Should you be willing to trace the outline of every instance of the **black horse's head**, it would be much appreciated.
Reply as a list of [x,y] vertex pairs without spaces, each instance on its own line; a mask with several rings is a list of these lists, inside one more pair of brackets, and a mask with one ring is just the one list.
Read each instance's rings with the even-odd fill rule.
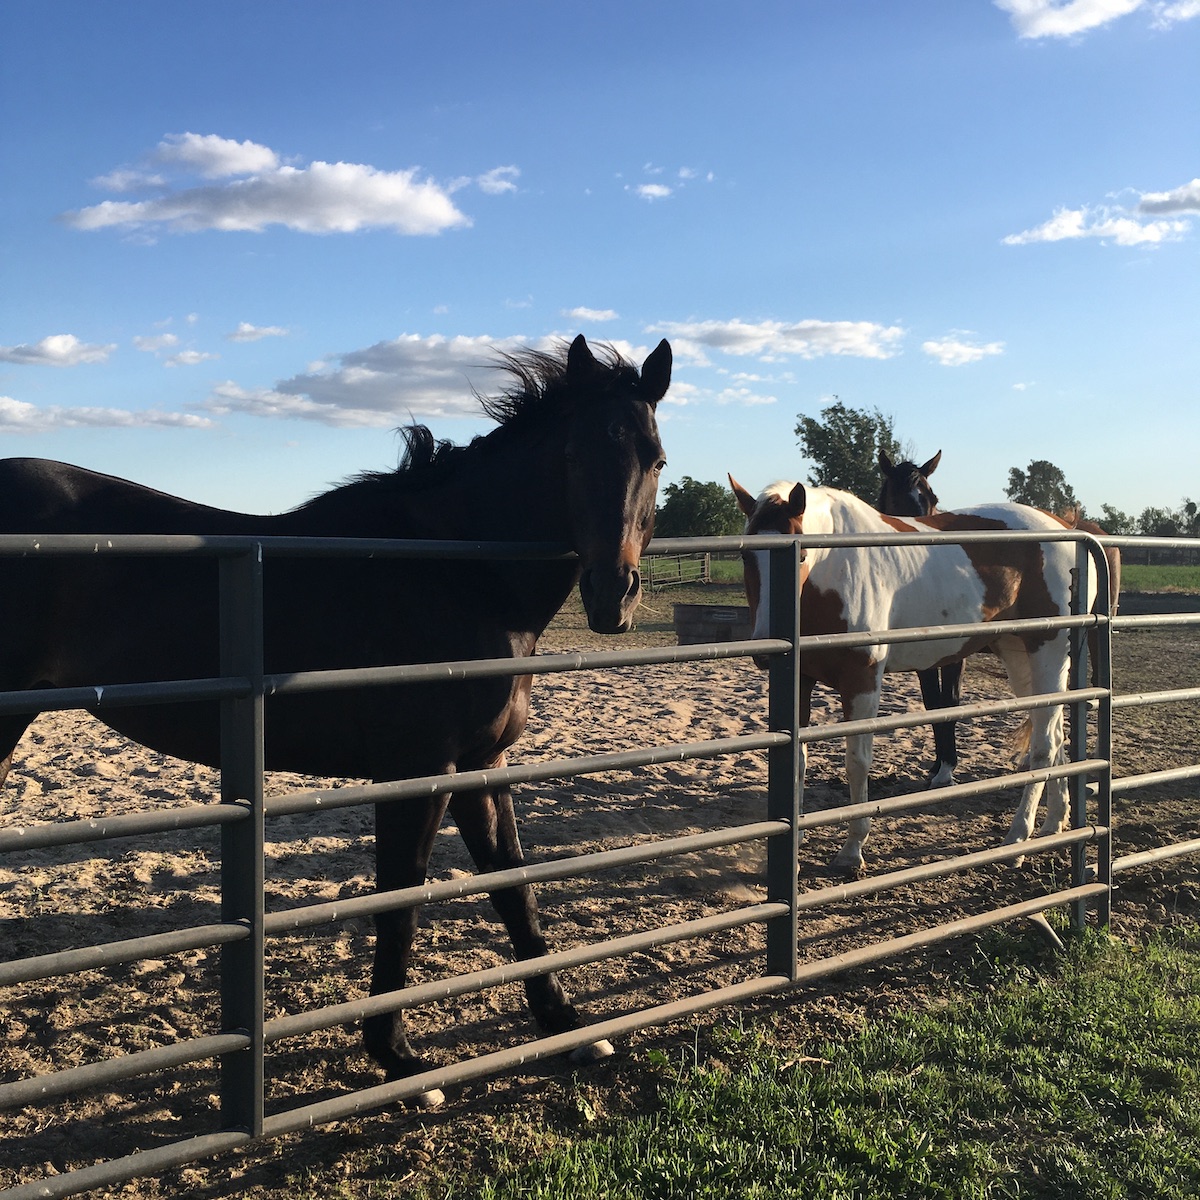
[[653,533],[658,479],[666,462],[655,419],[655,407],[670,386],[672,351],[665,339],[646,358],[640,372],[611,353],[601,360],[594,356],[582,334],[570,345],[563,382],[569,401],[567,434],[564,449],[566,495],[571,539],[581,561],[579,588],[591,630],[601,633],[628,632],[641,597],[640,558]]
[[927,481],[940,461],[941,451],[919,467],[908,460],[894,465],[885,451],[879,450],[878,463],[883,478],[876,507],[879,512],[886,515],[905,517],[930,516],[937,511],[938,498]]

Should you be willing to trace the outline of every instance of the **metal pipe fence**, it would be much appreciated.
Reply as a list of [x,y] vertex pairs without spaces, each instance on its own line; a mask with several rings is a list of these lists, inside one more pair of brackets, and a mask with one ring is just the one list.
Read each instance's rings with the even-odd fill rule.
[[[264,561],[276,556],[349,556],[562,559],[562,547],[358,539],[0,536],[0,555],[211,555],[220,559],[221,675],[215,678],[0,694],[0,714],[84,708],[100,715],[118,705],[218,700],[222,709],[221,796],[219,802],[103,818],[13,826],[0,830],[0,851],[17,852],[216,826],[221,838],[221,921],[0,963],[0,987],[198,949],[218,948],[221,955],[221,1029],[209,1035],[0,1085],[0,1107],[28,1106],[194,1062],[220,1062],[220,1100],[213,1132],[0,1192],[4,1200],[62,1196],[135,1178],[560,1054],[567,1050],[752,998],[785,993],[830,974],[1066,905],[1079,926],[1089,906],[1107,923],[1113,872],[1200,850],[1200,839],[1112,860],[1112,794],[1154,782],[1200,776],[1200,765],[1112,781],[1111,721],[1114,708],[1200,699],[1200,687],[1113,698],[1108,640],[1109,629],[1164,622],[1086,612],[1081,599],[1070,616],[1008,623],[1010,632],[1071,631],[1073,662],[1070,691],[964,705],[938,714],[963,720],[1063,704],[1072,714],[1069,762],[805,815],[800,767],[809,743],[928,724],[924,711],[800,728],[800,683],[804,652],[835,647],[966,637],[995,626],[957,625],[815,637],[800,636],[799,586],[802,549],[813,545],[1051,541],[1047,533],[984,533],[659,540],[648,549],[656,555],[770,550],[773,627],[767,640],[269,675],[262,666],[262,585]],[[299,791],[270,799],[263,796],[264,706],[270,697],[315,690],[724,660],[752,655],[769,656],[766,732],[378,784]],[[767,755],[767,820],[491,873],[268,913],[263,905],[266,824],[282,816],[751,752]],[[266,940],[333,922],[526,884],[582,878],[720,847],[766,842],[765,900],[723,912],[391,992],[267,1020],[263,1010]],[[739,982],[385,1084],[273,1113],[265,1111],[265,1050],[284,1039],[558,970],[637,954],[655,947],[749,927],[764,929],[765,955]],[[800,839],[805,830],[960,801],[1055,778],[1066,779],[1072,798],[1070,830],[799,894],[796,865]],[[815,908],[1029,855],[1067,850],[1072,856],[1070,884],[1036,897],[810,962],[799,960],[799,915]],[[1079,578],[1094,572],[1099,596],[1107,598],[1107,562],[1096,538],[1065,530],[1054,539],[1076,542]],[[1099,633],[1096,684],[1087,684],[1084,643],[1089,630]],[[1089,706],[1095,751],[1089,756]]]

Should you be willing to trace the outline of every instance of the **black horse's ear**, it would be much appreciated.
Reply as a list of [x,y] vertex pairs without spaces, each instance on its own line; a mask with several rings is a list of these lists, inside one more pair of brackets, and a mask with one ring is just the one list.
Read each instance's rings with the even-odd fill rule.
[[670,385],[673,357],[669,342],[664,338],[643,362],[638,393],[651,405],[656,405],[666,393]]
[[580,334],[574,339],[569,348],[567,360],[567,377],[577,379],[590,374],[597,368],[598,364],[586,342],[584,335]]
[[929,460],[919,468],[921,474],[927,477],[933,473],[939,463],[942,451],[940,450]]
[[893,463],[886,451],[881,448],[878,453],[878,464],[881,472],[886,475],[890,473],[893,469]]

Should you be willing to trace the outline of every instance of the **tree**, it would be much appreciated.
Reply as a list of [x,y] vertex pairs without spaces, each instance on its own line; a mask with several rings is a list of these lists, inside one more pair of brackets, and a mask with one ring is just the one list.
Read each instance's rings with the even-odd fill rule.
[[1005,491],[1010,500],[1060,514],[1072,509],[1083,510],[1073,490],[1066,480],[1062,470],[1047,460],[1035,460],[1030,462],[1027,472],[1015,467],[1009,469],[1009,482]]
[[668,484],[664,492],[664,502],[656,509],[655,534],[660,537],[722,536],[742,533],[744,519],[728,486],[713,482],[699,482],[685,475],[679,484]]
[[1098,522],[1107,533],[1116,536],[1133,535],[1136,531],[1134,518],[1121,510],[1104,503],[1101,507],[1101,516]]
[[820,420],[800,414],[795,430],[802,453],[816,465],[810,476],[816,485],[838,488],[852,493],[872,505],[878,497],[880,483],[878,456],[881,449],[894,459],[902,458],[902,450],[893,430],[893,418],[876,409],[869,412],[848,407],[835,397],[834,403],[822,410]]

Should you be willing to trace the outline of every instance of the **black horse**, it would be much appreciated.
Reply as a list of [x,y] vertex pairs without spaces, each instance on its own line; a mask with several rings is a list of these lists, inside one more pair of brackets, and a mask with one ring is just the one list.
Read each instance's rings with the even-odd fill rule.
[[[885,451],[879,450],[878,460],[882,481],[876,508],[881,514],[904,517],[930,516],[937,512],[938,499],[927,480],[940,462],[941,450],[920,467],[908,460],[895,465]],[[960,705],[962,662],[917,671],[923,701],[927,710],[932,711]],[[928,771],[927,786],[932,788],[951,784],[958,761],[955,724],[952,720],[932,723],[935,748],[935,761]]]
[[[0,461],[0,533],[34,533],[340,536],[555,543],[578,554],[552,562],[469,562],[363,559],[339,563],[268,557],[264,569],[264,664],[266,673],[528,655],[577,582],[593,631],[627,632],[640,597],[639,556],[652,535],[658,477],[665,463],[654,414],[671,381],[672,353],[664,339],[638,370],[607,348],[597,359],[582,336],[557,355],[526,351],[504,358],[512,387],[482,405],[499,426],[463,447],[437,442],[423,425],[404,429],[408,450],[398,470],[364,475],[279,516],[254,516],[207,507],[77,467],[32,458]],[[212,560],[176,558],[152,560],[101,555],[85,558],[9,558],[0,595],[0,690],[207,677],[218,674],[217,566]],[[531,682],[528,676],[279,696],[266,700],[265,760],[267,768],[381,781],[495,767],[525,727]],[[379,804],[376,813],[377,887],[382,891],[422,884],[435,836],[448,806],[480,871],[518,867],[522,860],[510,791],[498,788]],[[211,765],[219,761],[219,715],[215,704],[105,708],[95,715],[120,732],[155,750]],[[404,988],[418,918],[412,909],[378,916],[371,994]],[[547,953],[533,891],[521,885],[491,895],[521,960]],[[364,1044],[391,1080],[422,1070],[396,1012],[365,1021]],[[579,1028],[582,1020],[552,973],[526,984],[533,1016],[547,1033]],[[0,782],[31,716],[0,716]],[[612,1051],[600,1042],[593,1057]]]
[[[931,516],[938,512],[938,498],[927,481],[940,462],[941,450],[920,467],[908,460],[895,465],[882,449],[877,458],[883,481],[875,508],[882,514],[905,517]],[[918,672],[923,702],[929,711],[959,706],[963,663],[957,662]],[[949,719],[932,724],[935,747],[935,762],[929,770],[927,787],[951,785],[958,762],[955,720]],[[1115,616],[1118,608],[1122,562],[1119,548],[1108,546],[1104,550],[1109,572],[1109,614]],[[1105,536],[1106,530],[1074,511],[1061,518],[1067,526],[1098,536]],[[1089,632],[1092,670],[1096,669],[1095,629]],[[1097,608],[1103,603],[1097,598]]]

